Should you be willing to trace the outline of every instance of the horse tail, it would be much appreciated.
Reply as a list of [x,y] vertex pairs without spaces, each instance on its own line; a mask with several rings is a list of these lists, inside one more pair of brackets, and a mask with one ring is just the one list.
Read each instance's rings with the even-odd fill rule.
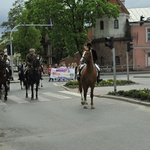
[[82,88],[81,83],[79,83],[78,90],[79,93],[82,93]]

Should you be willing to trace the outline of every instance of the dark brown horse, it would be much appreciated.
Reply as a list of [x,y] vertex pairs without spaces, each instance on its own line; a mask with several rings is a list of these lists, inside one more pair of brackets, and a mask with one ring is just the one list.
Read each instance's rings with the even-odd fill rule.
[[[84,107],[82,108],[87,109],[87,96],[88,88],[92,89],[91,90],[90,92],[91,104],[91,109],[95,109],[93,101],[93,95],[95,84],[97,80],[97,72],[94,64],[91,50],[85,50],[83,53],[82,57],[80,61],[82,62],[80,63],[84,62],[86,63],[85,67],[82,70],[80,80],[78,81],[79,85],[79,91],[81,94],[81,103]],[[83,91],[84,97],[82,94]]]
[[34,86],[35,84],[36,99],[38,99],[38,89],[40,81],[40,71],[39,69],[40,63],[38,59],[34,59],[32,64],[30,68],[28,68],[28,70],[25,75],[25,80],[26,94],[26,98],[28,98],[28,89],[31,88],[31,100],[34,99]]
[[0,60],[0,98],[1,100],[4,95],[4,101],[7,101],[8,90],[7,83],[6,66],[5,62],[1,59]]

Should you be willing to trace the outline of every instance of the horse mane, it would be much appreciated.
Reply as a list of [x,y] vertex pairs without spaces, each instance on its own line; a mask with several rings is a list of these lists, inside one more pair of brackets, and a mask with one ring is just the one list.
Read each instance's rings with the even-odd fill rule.
[[0,61],[0,69],[1,71],[6,69],[6,65],[5,61],[1,60]]
[[40,61],[39,60],[35,58],[32,63],[32,67],[35,69],[36,69],[40,67]]

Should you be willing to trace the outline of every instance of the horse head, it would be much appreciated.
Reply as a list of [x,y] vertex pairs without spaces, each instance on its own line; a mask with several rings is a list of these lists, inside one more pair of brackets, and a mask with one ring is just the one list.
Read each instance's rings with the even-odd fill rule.
[[40,61],[39,60],[35,58],[32,63],[32,67],[35,69],[38,69],[40,66]]
[[85,51],[84,49],[82,56],[80,60],[81,63],[86,63],[91,62],[92,58],[92,54],[91,50],[86,49]]
[[2,71],[6,70],[6,63],[2,60],[0,60],[0,70]]

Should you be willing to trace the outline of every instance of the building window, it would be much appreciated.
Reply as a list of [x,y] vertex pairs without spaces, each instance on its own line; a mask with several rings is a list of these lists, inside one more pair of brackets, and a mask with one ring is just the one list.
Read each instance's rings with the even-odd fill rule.
[[118,20],[114,20],[114,29],[118,29],[119,27],[119,21]]
[[147,42],[150,42],[150,28],[147,28]]
[[100,30],[103,30],[104,28],[104,21],[100,21]]
[[115,60],[116,58],[116,65],[120,65],[120,57],[118,56],[116,56]]

